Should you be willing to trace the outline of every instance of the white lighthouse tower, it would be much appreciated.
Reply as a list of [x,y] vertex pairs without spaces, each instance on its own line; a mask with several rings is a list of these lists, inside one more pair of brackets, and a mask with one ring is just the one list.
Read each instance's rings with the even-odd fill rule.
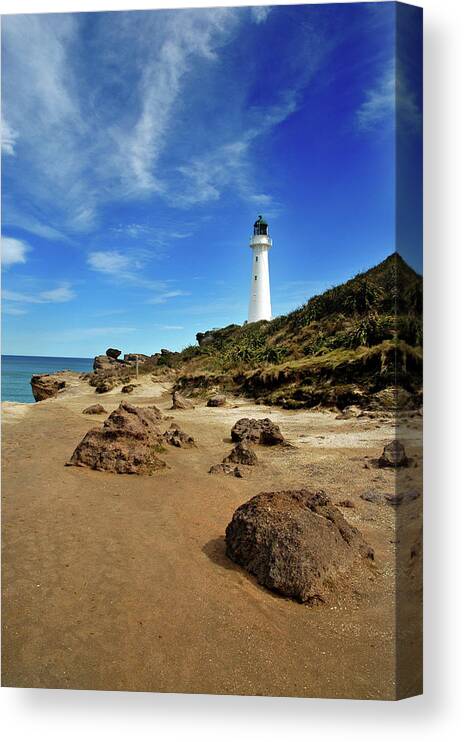
[[253,257],[248,319],[249,324],[260,320],[271,320],[271,306],[268,253],[272,245],[272,241],[269,235],[269,229],[268,225],[260,215],[254,224],[253,234],[251,238],[250,246],[252,249]]

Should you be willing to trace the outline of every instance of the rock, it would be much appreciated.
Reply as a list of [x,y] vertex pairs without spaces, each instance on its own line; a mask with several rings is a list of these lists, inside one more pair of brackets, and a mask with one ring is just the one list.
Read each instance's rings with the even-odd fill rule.
[[276,445],[284,442],[284,438],[278,425],[274,423],[268,418],[258,420],[247,418],[242,418],[236,422],[231,431],[231,437],[234,442],[247,441],[251,443],[256,443],[264,445]]
[[399,493],[392,495],[385,495],[385,499],[387,503],[392,506],[398,506],[404,502],[410,502],[420,497],[420,493],[416,491],[409,491],[411,492]]
[[100,404],[99,403],[90,406],[86,408],[81,412],[84,414],[103,414],[103,413],[107,414],[107,412],[104,407]]
[[381,504],[384,500],[384,495],[378,494],[380,493],[370,492],[366,492],[362,494],[361,493],[360,497],[362,500],[376,504]]
[[183,432],[174,422],[167,431],[163,435],[164,440],[171,445],[178,447],[188,447],[195,446],[195,442],[193,437]]
[[373,551],[364,541],[359,531],[347,522],[340,511],[330,503],[324,492],[312,493],[306,490],[263,493],[257,495],[236,510],[226,530],[226,552],[228,557],[255,575],[259,583],[288,597],[294,598],[301,602],[317,603],[325,601],[338,576],[343,580],[344,574],[360,556],[373,559]]
[[396,439],[395,439],[385,446],[382,454],[378,461],[379,467],[391,467],[395,468],[408,466],[408,459],[405,452],[404,446]]
[[224,463],[220,463],[222,464],[217,464],[212,466],[209,470],[208,474],[223,474],[239,478],[243,477],[242,473],[239,467]]
[[122,387],[121,392],[129,394],[133,392],[136,387],[136,386],[132,384],[129,384]]
[[208,399],[207,403],[207,407],[218,407],[226,405],[226,397],[222,395],[216,395]]
[[36,402],[45,400],[46,399],[57,396],[59,392],[63,390],[66,386],[66,381],[58,376],[53,374],[40,374],[38,375],[33,375],[30,382],[32,390],[32,393]]
[[349,405],[343,409],[343,410],[340,414],[336,416],[336,419],[347,419],[356,418],[362,415],[362,409],[356,405]]
[[174,391],[172,395],[172,405],[171,409],[181,409],[179,410],[188,409],[194,409],[193,403],[188,399],[182,396],[178,391]]
[[349,499],[345,499],[338,502],[335,504],[340,507],[351,509],[355,508],[355,504],[350,500]]
[[131,405],[127,402],[122,402],[116,410],[111,413],[104,423],[102,428],[93,428],[86,434],[73,453],[70,461],[71,465],[88,467],[93,469],[121,474],[151,474],[155,471],[166,466],[165,462],[155,454],[161,445],[163,438],[157,426],[160,416],[158,408],[142,408]]
[[141,364],[148,360],[151,357],[144,354],[129,353],[124,355],[123,360],[127,363],[131,365],[135,365],[138,359],[139,364]]
[[101,393],[106,393],[110,391],[115,388],[118,384],[118,379],[115,377],[107,377],[100,382],[95,388],[96,393],[103,394]]
[[239,464],[243,464],[248,466],[252,466],[258,464],[258,459],[253,450],[251,450],[245,441],[240,441],[232,450],[228,456],[223,459],[223,463],[228,464],[232,463]]
[[93,367],[95,371],[105,370],[109,370],[113,368],[114,364],[114,360],[105,355],[99,355],[94,358]]
[[380,409],[396,411],[410,409],[414,406],[414,398],[408,391],[401,387],[397,386],[391,386],[373,394],[369,406],[373,409],[379,410]]
[[199,346],[201,347],[213,341],[214,337],[212,333],[211,332],[207,332],[203,333],[200,332],[196,334],[196,339]]
[[106,351],[106,356],[109,358],[117,360],[123,351],[116,349],[112,348],[108,348]]

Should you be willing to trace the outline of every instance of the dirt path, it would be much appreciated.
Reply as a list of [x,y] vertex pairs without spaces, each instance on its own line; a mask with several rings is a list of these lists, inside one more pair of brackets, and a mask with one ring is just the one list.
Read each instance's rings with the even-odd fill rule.
[[[380,698],[394,698],[395,660],[395,508],[359,499],[366,490],[394,493],[394,473],[366,467],[393,435],[392,424],[367,419],[335,420],[335,414],[270,410],[239,399],[237,408],[207,408],[170,412],[167,385],[146,383],[129,398],[135,404],[155,403],[196,439],[197,449],[170,450],[164,456],[170,468],[151,477],[120,476],[63,466],[85,432],[106,417],[82,415],[84,407],[101,400],[109,412],[128,396],[113,392],[98,398],[90,387],[34,405],[8,405],[3,419],[3,684],[13,686],[142,690],[237,694]],[[310,608],[271,594],[225,557],[223,534],[236,507],[259,491],[303,487],[325,490],[334,502],[348,498],[357,506],[343,512],[376,550],[376,567],[347,577],[346,590],[324,606]],[[208,475],[208,469],[230,450],[230,428],[240,416],[271,417],[294,447],[274,449],[256,448],[260,463],[241,479]],[[412,469],[408,486],[418,486]],[[410,446],[418,434],[410,430]]]

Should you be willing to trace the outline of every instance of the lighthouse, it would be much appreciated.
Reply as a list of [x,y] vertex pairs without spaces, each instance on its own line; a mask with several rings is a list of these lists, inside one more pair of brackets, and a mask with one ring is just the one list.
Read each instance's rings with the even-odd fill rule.
[[248,319],[248,323],[271,319],[271,306],[268,253],[272,245],[272,241],[269,235],[269,226],[260,214],[254,225],[253,232],[250,243],[252,251],[252,269]]

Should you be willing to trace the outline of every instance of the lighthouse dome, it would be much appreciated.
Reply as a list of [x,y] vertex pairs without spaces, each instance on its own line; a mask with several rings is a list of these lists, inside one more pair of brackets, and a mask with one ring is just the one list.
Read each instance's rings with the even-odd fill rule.
[[269,228],[267,223],[260,214],[255,222],[253,234],[256,235],[269,235]]

